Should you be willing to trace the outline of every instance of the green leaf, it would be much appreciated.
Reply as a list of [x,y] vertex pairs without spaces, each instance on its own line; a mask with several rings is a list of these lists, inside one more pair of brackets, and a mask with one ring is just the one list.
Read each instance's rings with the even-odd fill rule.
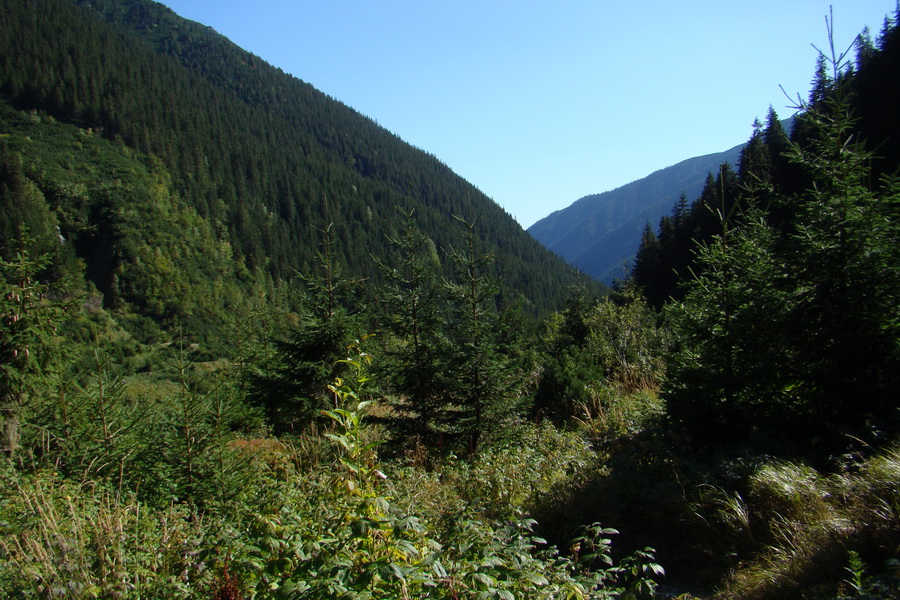
[[439,560],[435,560],[432,565],[432,569],[439,578],[445,578],[448,576],[447,572]]
[[350,453],[351,451],[351,446],[349,441],[345,436],[329,433],[325,433],[325,437],[337,443]]
[[402,581],[406,581],[406,575],[402,569],[398,565],[394,563],[390,563],[389,566],[392,572],[397,579]]
[[494,588],[497,584],[497,580],[494,578],[484,573],[476,572],[471,575],[474,580],[479,583],[489,588]]

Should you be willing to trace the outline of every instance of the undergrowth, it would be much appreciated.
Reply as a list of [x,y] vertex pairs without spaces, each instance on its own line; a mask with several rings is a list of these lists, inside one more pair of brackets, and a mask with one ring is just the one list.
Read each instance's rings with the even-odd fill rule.
[[900,590],[900,572],[897,560],[900,554],[900,452],[895,447],[841,473],[823,474],[801,463],[781,461],[767,462],[748,478],[746,496],[718,490],[699,500],[709,514],[715,515],[715,525],[728,524],[725,528],[710,531],[709,535],[722,534],[743,542],[744,558],[714,597],[719,600],[769,598],[895,598]]
[[[128,490],[126,476],[79,478],[42,463],[30,471],[4,461],[0,497],[0,598],[215,598],[219,600],[302,598],[650,598],[663,572],[649,547],[614,561],[611,543],[617,531],[597,524],[582,529],[563,551],[539,537],[527,512],[540,499],[572,484],[597,458],[581,437],[548,426],[520,425],[521,444],[493,447],[465,466],[447,464],[436,471],[379,460],[377,442],[365,420],[377,396],[370,394],[369,355],[354,343],[347,358],[345,375],[332,383],[333,408],[326,411],[327,425],[291,440],[220,435],[195,420],[183,421],[208,437],[196,465],[221,465],[229,474],[218,478],[230,491],[222,495],[204,486],[185,487],[184,480],[198,474],[182,463],[161,489],[188,490],[206,499],[200,502],[173,496],[163,503],[159,491]],[[195,396],[186,386],[182,393],[196,405],[207,408],[207,396]],[[215,423],[215,413],[207,413],[202,423]],[[213,459],[221,453],[230,459],[217,463]]]

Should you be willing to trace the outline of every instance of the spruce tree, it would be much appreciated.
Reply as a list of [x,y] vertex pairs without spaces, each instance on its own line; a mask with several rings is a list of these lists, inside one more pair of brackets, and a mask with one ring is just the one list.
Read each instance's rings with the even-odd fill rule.
[[62,286],[42,280],[40,276],[51,264],[50,254],[33,255],[28,248],[34,247],[34,240],[23,226],[18,237],[18,243],[10,260],[0,257],[0,451],[10,458],[15,457],[22,436],[21,425],[42,400],[48,397],[47,389],[52,388],[52,376],[59,371],[66,349],[57,334],[57,328],[63,323],[65,310],[62,300]]
[[672,417],[690,425],[696,436],[716,440],[716,432],[768,432],[806,444],[814,436],[834,444],[845,444],[840,435],[865,436],[866,424],[886,424],[896,417],[895,391],[900,374],[900,261],[898,219],[900,215],[900,183],[890,178],[873,185],[870,179],[871,155],[857,139],[845,89],[836,83],[804,116],[806,143],[794,146],[790,157],[810,182],[804,192],[778,201],[791,209],[778,214],[788,220],[777,230],[769,226],[761,213],[751,210],[737,221],[722,219],[730,213],[718,211],[721,233],[710,242],[701,244],[693,277],[686,282],[688,290],[684,302],[671,305],[666,313],[679,342],[670,360],[665,394]]
[[686,195],[683,191],[680,195],[678,200],[673,208],[672,215],[673,223],[676,228],[680,228],[684,225],[689,213],[689,203]]
[[0,255],[10,259],[14,254],[16,243],[21,241],[20,234],[23,226],[28,232],[29,250],[36,255],[46,253],[52,256],[57,254],[59,244],[58,221],[41,192],[26,176],[21,155],[10,151],[4,143],[0,147]]
[[[770,162],[771,174],[771,183],[774,193],[790,193],[791,189],[789,186],[791,167],[787,154],[790,148],[790,140],[788,134],[784,129],[775,110],[770,106],[767,114],[765,127],[763,131],[763,138]],[[773,218],[773,224],[777,224],[777,219]]]
[[404,443],[415,439],[426,448],[437,448],[446,429],[446,406],[441,381],[441,359],[445,344],[441,329],[440,298],[437,277],[439,261],[433,242],[419,231],[415,223],[414,210],[401,211],[405,222],[402,234],[387,238],[397,253],[397,266],[379,265],[388,282],[381,296],[386,308],[386,327],[391,336],[387,342],[383,369],[390,389],[393,393],[392,407],[394,412],[388,421],[396,437]]
[[251,402],[264,408],[267,419],[276,435],[296,431],[320,418],[322,410],[328,407],[328,386],[344,368],[338,361],[343,359],[347,347],[357,332],[354,318],[347,307],[349,293],[357,286],[358,280],[344,278],[334,250],[333,231],[330,224],[321,231],[322,237],[321,249],[318,254],[318,273],[300,275],[306,286],[300,301],[300,311],[295,324],[285,329],[268,342],[269,348],[256,358],[246,372],[248,397]]
[[454,265],[454,280],[445,280],[445,286],[451,302],[451,314],[448,332],[450,346],[445,354],[444,385],[452,410],[450,416],[453,427],[462,440],[465,452],[471,456],[478,451],[489,432],[501,430],[503,422],[511,413],[518,397],[511,358],[504,354],[499,344],[499,317],[497,298],[500,291],[498,279],[491,275],[488,269],[494,259],[491,254],[482,254],[476,231],[476,221],[455,217],[463,228],[463,249],[452,248],[450,257]]
[[741,151],[739,162],[738,178],[743,188],[757,190],[771,185],[772,177],[772,163],[768,147],[765,142],[763,127],[759,120],[755,120],[753,124],[753,132],[750,139]]
[[897,248],[900,188],[896,180],[887,179],[875,186],[868,179],[872,154],[857,140],[844,89],[835,89],[820,109],[813,109],[804,117],[811,133],[809,145],[796,149],[792,158],[805,170],[813,183],[797,200],[797,221],[781,252],[795,302],[786,324],[798,368],[803,371],[803,391],[812,409],[830,423],[858,422],[863,412],[887,417],[896,405],[891,399],[900,373],[900,354],[897,343],[900,320],[900,258]]
[[588,343],[592,331],[588,322],[598,301],[583,287],[574,287],[563,311],[547,321],[546,329],[541,338],[543,342],[540,376],[534,396],[534,417],[539,418],[549,418],[561,424],[578,415],[579,409],[591,401],[590,386],[601,380],[604,374]]
[[688,426],[697,438],[713,441],[721,441],[743,435],[762,425],[771,427],[790,414],[790,402],[783,393],[786,388],[783,370],[787,362],[785,345],[780,339],[786,303],[783,294],[775,287],[778,280],[774,249],[775,232],[765,222],[761,214],[754,211],[746,223],[734,229],[724,222],[722,234],[699,246],[697,255],[698,271],[685,282],[688,291],[683,301],[670,303],[666,308],[666,317],[676,341],[669,359],[666,380],[663,391],[672,419]]
[[[631,272],[631,276],[637,285],[645,289],[650,289],[654,282],[660,260],[660,250],[658,238],[649,223],[646,223],[643,230],[639,247],[634,260]],[[652,304],[657,305],[655,301]]]

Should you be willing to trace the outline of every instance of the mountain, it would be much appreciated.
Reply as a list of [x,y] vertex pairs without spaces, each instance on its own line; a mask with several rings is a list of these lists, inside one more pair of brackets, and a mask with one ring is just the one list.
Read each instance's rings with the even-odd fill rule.
[[[736,165],[745,143],[725,151],[688,159],[613,190],[583,197],[564,209],[557,211],[535,223],[527,231],[545,246],[585,273],[605,283],[628,275],[629,263],[638,248],[643,227],[648,223],[655,225],[662,216],[669,214],[683,193],[689,201],[699,196],[708,174],[716,171],[721,163]],[[790,124],[788,119],[783,124],[789,131]]]
[[528,229],[529,233],[546,247],[588,275],[608,283],[615,278],[627,275],[628,263],[638,248],[642,229],[646,223],[655,224],[664,214],[669,214],[682,193],[690,199],[699,195],[707,175],[724,162],[735,164],[743,147],[743,143],[726,151],[688,159],[613,190],[583,197],[566,208],[555,212],[537,222]]
[[[47,216],[43,225],[57,226],[89,279],[109,308],[132,308],[159,323],[211,322],[234,311],[228,303],[253,293],[274,294],[276,289],[317,268],[324,230],[330,229],[338,264],[349,278],[376,284],[382,279],[376,261],[390,262],[393,252],[386,238],[399,232],[404,221],[397,208],[414,209],[417,226],[431,238],[446,274],[452,269],[445,255],[452,245],[461,243],[463,231],[454,215],[477,221],[476,233],[483,252],[494,256],[493,270],[505,279],[504,299],[523,302],[529,312],[540,313],[560,306],[578,273],[531,238],[504,210],[430,154],[415,148],[345,105],[259,59],[206,26],[182,18],[163,5],[146,0],[6,0],[0,22],[0,99],[4,104],[0,132],[10,166],[5,175],[19,180]],[[194,294],[195,283],[216,281],[221,292]],[[367,285],[370,300],[376,286]]]

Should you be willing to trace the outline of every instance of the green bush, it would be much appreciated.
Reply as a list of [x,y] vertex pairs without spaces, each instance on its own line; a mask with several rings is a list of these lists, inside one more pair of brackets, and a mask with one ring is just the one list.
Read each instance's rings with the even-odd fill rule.
[[[512,462],[505,464],[508,480],[496,480],[483,489],[484,493],[506,499],[507,514],[494,520],[481,506],[471,505],[451,511],[435,511],[430,520],[416,517],[416,503],[389,494],[403,487],[390,485],[391,475],[385,475],[375,453],[375,445],[367,441],[363,425],[364,412],[372,405],[367,397],[369,355],[354,347],[354,356],[346,360],[347,376],[331,386],[337,408],[326,412],[335,426],[326,436],[338,450],[337,464],[310,477],[269,488],[250,527],[250,539],[232,569],[257,598],[571,598],[610,597],[623,594],[648,595],[656,588],[652,578],[663,574],[649,552],[638,553],[618,567],[611,567],[609,530],[594,526],[576,543],[581,550],[565,557],[532,533],[535,521],[513,517],[525,495],[551,488],[568,468],[592,455],[587,447],[568,453],[563,449],[575,439],[546,427],[532,430],[553,451],[542,450],[554,468],[542,479],[536,475],[524,486],[511,486]],[[476,461],[466,474],[497,465],[504,453],[499,447],[495,453],[485,453],[481,467]],[[538,446],[531,446],[531,458],[539,458]]]
[[445,475],[468,503],[484,511],[491,518],[511,518],[531,511],[538,502],[546,502],[564,488],[577,487],[581,480],[597,462],[597,457],[587,441],[579,434],[558,429],[549,422],[545,421],[540,424],[526,422],[516,425],[512,434],[503,442],[483,449],[471,463],[457,463],[446,468]]

